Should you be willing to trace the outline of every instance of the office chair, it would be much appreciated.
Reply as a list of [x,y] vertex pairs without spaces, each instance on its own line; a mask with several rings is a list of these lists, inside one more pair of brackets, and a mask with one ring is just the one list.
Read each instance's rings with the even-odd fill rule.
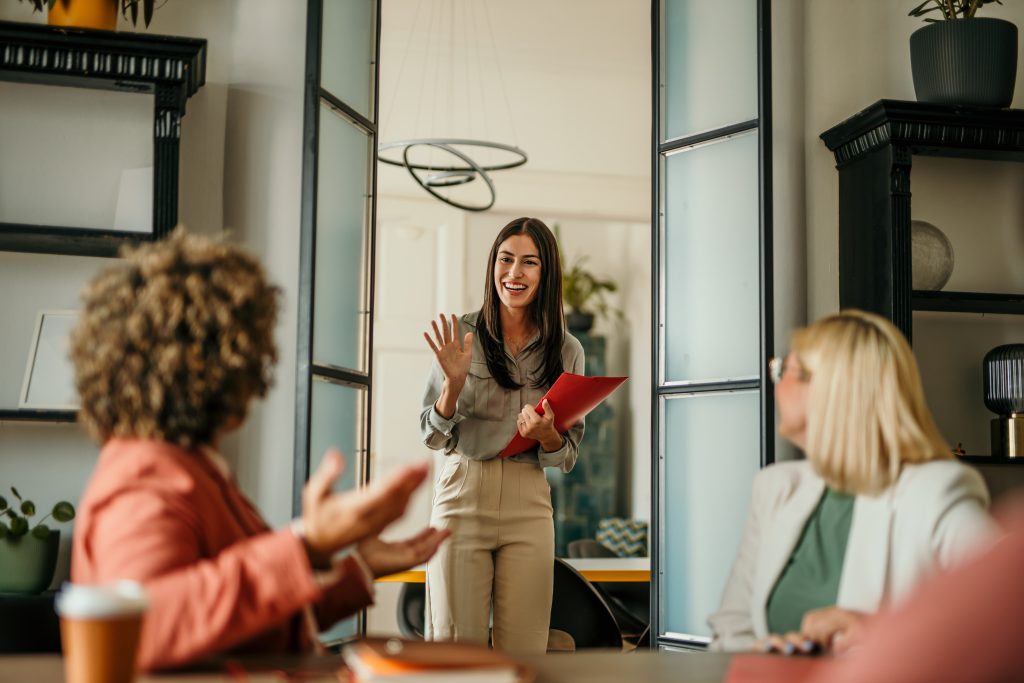
[[558,557],[554,559],[554,586],[550,629],[568,633],[575,643],[576,649],[597,648],[608,648],[621,649],[623,644],[621,631],[609,607],[593,585],[566,562]]
[[397,620],[401,634],[407,638],[424,640],[425,626],[425,583],[404,583],[401,589],[397,606]]
[[[611,610],[624,636],[630,639],[638,639],[650,622],[650,583],[598,583],[593,586],[601,595]],[[613,551],[594,539],[582,539],[569,542],[567,548],[569,557],[574,559],[591,558],[615,558],[619,556]]]

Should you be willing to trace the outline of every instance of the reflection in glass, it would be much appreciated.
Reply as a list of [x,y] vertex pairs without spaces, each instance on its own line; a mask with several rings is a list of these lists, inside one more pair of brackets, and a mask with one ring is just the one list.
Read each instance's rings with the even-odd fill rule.
[[371,103],[371,80],[373,76],[373,7],[376,3],[371,0],[323,0],[323,11],[321,62],[321,86],[353,109],[367,118],[372,120]]
[[750,133],[672,155],[665,162],[665,214],[663,257],[664,345],[664,382],[731,379],[760,376],[759,243],[758,134]]
[[[365,390],[350,386],[332,383],[315,377],[312,386],[312,407],[310,419],[310,474],[316,471],[329,447],[340,449],[344,455],[345,469],[342,476],[334,486],[335,491],[347,491],[356,488],[359,480],[360,463],[365,447],[363,434]],[[324,642],[333,642],[358,635],[358,615],[339,622],[319,635]]]
[[365,336],[365,309],[367,280],[365,276],[371,148],[371,137],[327,106],[321,105],[317,203],[313,354],[314,362],[360,371],[366,371]]
[[153,95],[27,84],[0,83],[0,223],[89,228],[130,232],[150,232],[152,224],[153,110]]
[[668,140],[757,118],[757,8],[755,0],[717,0],[713,2],[664,0],[664,70],[662,78],[664,85],[664,137]]
[[691,395],[661,399],[664,438],[661,482],[663,574],[661,581],[662,630],[668,633],[711,636],[705,620],[716,609],[737,551],[749,504],[753,479],[759,468],[760,444],[759,391]]

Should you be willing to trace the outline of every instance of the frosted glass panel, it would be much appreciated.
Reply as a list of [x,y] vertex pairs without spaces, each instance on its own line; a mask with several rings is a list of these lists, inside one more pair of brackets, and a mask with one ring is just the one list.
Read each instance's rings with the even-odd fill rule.
[[367,236],[369,180],[370,139],[368,135],[328,107],[321,105],[320,124],[316,242],[313,355],[316,362],[365,372],[365,290],[366,284],[364,256]]
[[664,438],[661,493],[664,515],[662,526],[661,624],[663,632],[710,637],[706,619],[718,606],[726,580],[736,554],[749,505],[753,478],[759,468],[760,444],[759,391],[704,394],[662,399],[662,419]]
[[665,0],[663,36],[664,46],[664,135],[670,139],[757,118],[757,10],[755,0]]
[[759,246],[758,145],[756,133],[752,133],[670,156],[665,160],[664,187],[666,213],[663,274],[665,382],[692,380],[717,380],[759,376]]
[[371,119],[371,79],[373,75],[373,37],[375,33],[372,16],[374,3],[370,0],[323,0],[323,11],[321,62],[321,86],[358,112]]
[[[312,388],[311,430],[310,441],[310,475],[316,470],[328,448],[339,448],[344,455],[345,471],[333,488],[337,491],[351,490],[357,487],[359,476],[359,462],[363,455],[364,443],[362,439],[364,418],[365,390],[345,385],[336,384],[314,377]],[[320,639],[326,643],[332,643],[358,635],[358,617],[354,616],[339,622],[320,634]]]
[[345,471],[333,488],[338,491],[355,489],[358,481],[358,463],[365,445],[362,440],[365,390],[347,385],[337,384],[315,377],[312,384],[312,400],[310,446],[310,476],[321,462],[326,451],[330,448],[340,449],[344,455]]

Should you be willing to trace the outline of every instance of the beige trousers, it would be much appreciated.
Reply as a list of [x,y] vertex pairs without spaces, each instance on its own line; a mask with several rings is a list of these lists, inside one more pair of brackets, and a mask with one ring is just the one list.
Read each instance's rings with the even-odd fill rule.
[[435,484],[431,525],[451,529],[452,534],[429,563],[426,572],[426,640],[454,640],[486,644],[493,603],[493,647],[515,652],[542,653],[546,651],[552,599],[554,536],[550,490],[542,469],[537,464],[498,459],[479,461],[452,454],[446,461]]

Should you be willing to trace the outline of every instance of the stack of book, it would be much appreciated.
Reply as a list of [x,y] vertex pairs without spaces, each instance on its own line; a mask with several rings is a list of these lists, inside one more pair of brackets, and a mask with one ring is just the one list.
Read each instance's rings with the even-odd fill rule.
[[534,677],[532,671],[503,654],[484,647],[463,644],[413,641],[394,639],[369,639],[347,646],[342,652],[352,680],[356,683],[530,683]]

